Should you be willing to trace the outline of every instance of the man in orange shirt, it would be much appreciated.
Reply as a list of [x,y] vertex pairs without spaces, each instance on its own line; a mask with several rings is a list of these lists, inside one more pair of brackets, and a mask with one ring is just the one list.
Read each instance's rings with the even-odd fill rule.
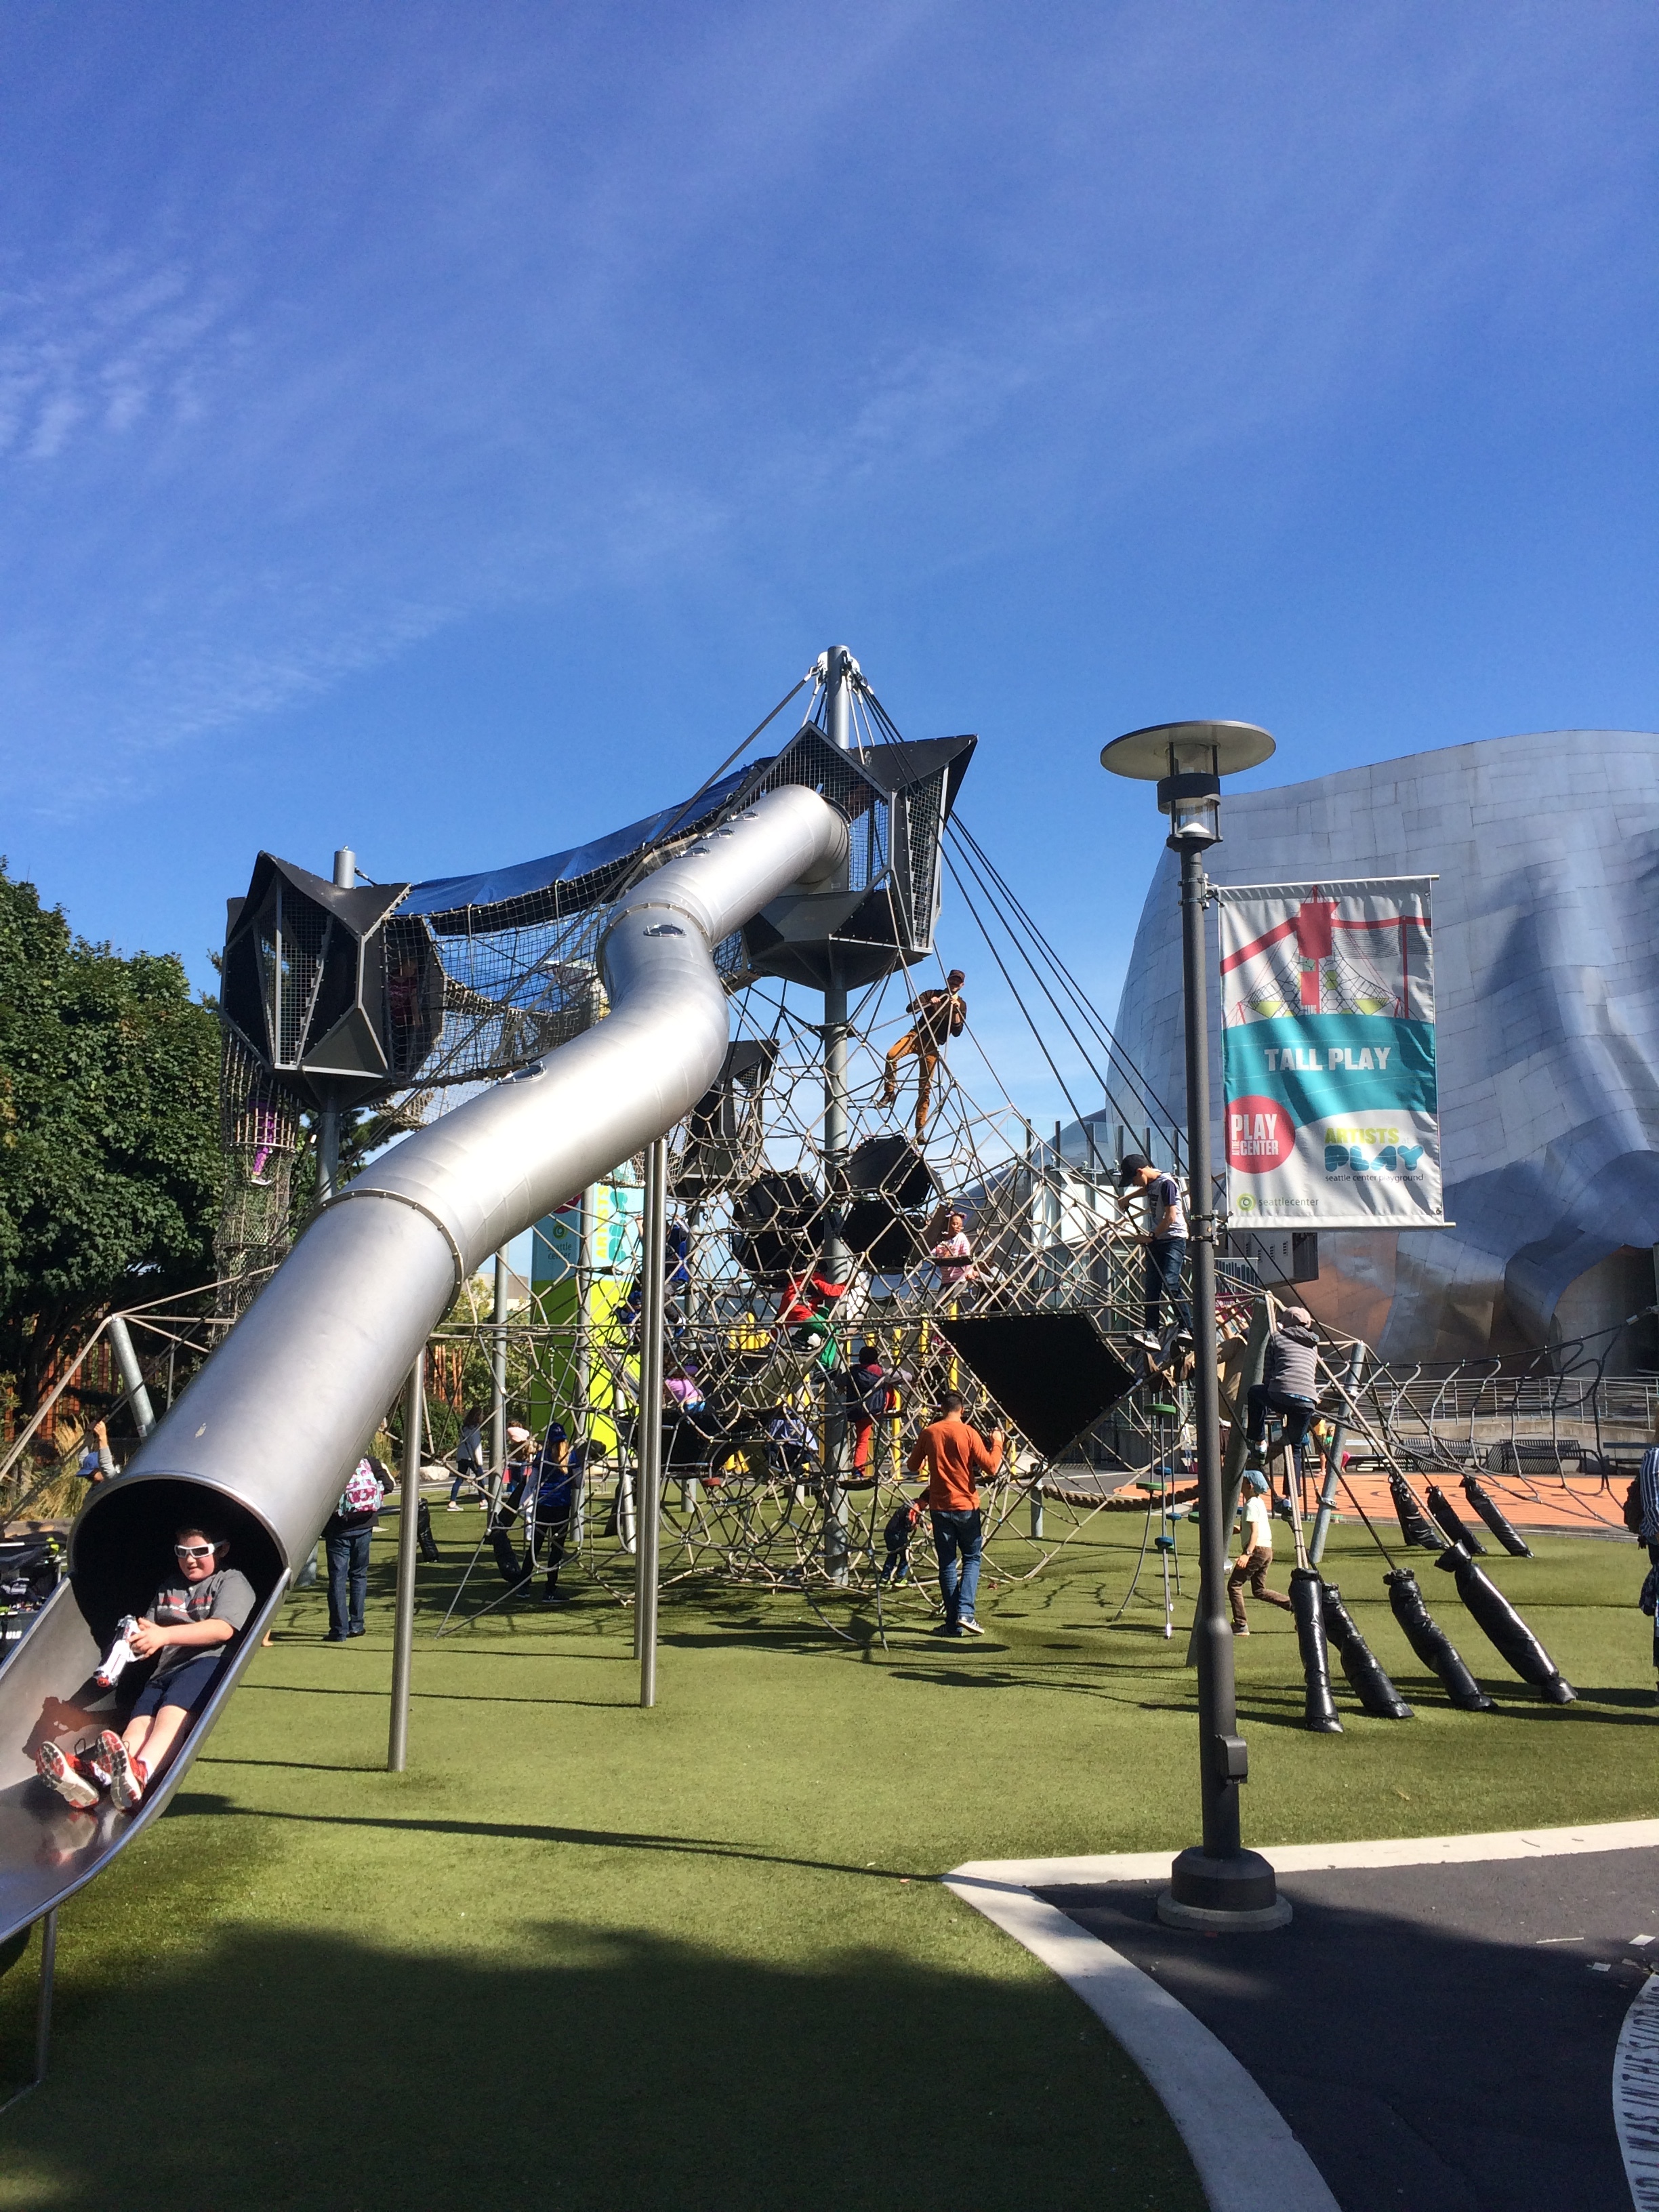
[[995,1474],[1002,1462],[1004,1431],[994,1427],[988,1449],[978,1431],[963,1419],[961,1394],[950,1390],[941,1397],[939,1418],[921,1431],[906,1464],[912,1474],[928,1471],[925,1501],[929,1507],[946,1618],[934,1633],[950,1638],[984,1633],[974,1614],[982,1557],[983,1534],[975,1475]]

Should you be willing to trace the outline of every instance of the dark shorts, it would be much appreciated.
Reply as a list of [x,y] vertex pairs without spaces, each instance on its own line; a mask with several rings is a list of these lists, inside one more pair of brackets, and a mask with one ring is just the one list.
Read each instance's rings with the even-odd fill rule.
[[228,1646],[206,1650],[167,1674],[155,1674],[139,1692],[132,1711],[132,1717],[154,1716],[163,1705],[180,1708],[192,1716],[198,1712],[208,1698],[227,1653]]

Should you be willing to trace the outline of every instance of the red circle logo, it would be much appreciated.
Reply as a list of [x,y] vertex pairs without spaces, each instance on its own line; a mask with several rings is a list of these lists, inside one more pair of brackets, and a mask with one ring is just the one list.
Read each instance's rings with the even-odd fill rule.
[[1259,1174],[1272,1171],[1290,1158],[1294,1147],[1296,1127],[1282,1101],[1265,1096],[1250,1096],[1231,1101],[1226,1109],[1226,1152],[1229,1166],[1237,1173]]

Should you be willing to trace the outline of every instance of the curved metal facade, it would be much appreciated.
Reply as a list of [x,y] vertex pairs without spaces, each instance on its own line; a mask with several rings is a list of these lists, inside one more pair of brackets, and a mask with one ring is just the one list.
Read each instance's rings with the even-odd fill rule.
[[[1325,1233],[1320,1238],[1320,1282],[1305,1287],[1308,1302],[1395,1360],[1455,1358],[1538,1346],[1609,1325],[1655,1296],[1650,1262],[1636,1255],[1659,1243],[1659,733],[1575,730],[1496,738],[1355,769],[1279,789],[1223,794],[1223,842],[1208,856],[1210,875],[1225,884],[1433,872],[1440,1096],[1447,1216],[1457,1225],[1441,1231]],[[1122,1046],[1163,1096],[1184,1096],[1176,866],[1165,852],[1145,903],[1116,1023]]]

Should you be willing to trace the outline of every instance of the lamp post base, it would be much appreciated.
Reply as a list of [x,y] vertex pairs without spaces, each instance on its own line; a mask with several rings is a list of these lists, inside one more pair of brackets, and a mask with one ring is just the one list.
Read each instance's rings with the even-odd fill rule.
[[1270,1930],[1285,1926],[1293,1917],[1289,1901],[1278,1895],[1275,1874],[1269,1862],[1258,1853],[1243,1850],[1223,1858],[1210,1857],[1198,1846],[1180,1853],[1172,1864],[1170,1887],[1158,1899],[1158,1917],[1165,1925],[1239,1932]]

